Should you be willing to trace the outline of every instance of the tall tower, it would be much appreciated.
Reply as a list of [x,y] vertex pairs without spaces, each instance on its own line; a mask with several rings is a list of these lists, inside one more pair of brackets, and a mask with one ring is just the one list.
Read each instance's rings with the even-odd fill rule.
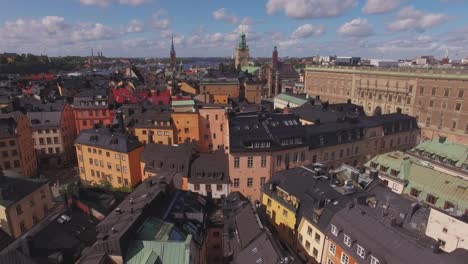
[[173,37],[172,35],[171,44],[170,58],[171,64],[171,68],[174,69],[176,68],[176,53],[174,47]]
[[243,32],[240,36],[239,42],[235,50],[235,66],[238,67],[248,66],[249,56],[249,50],[248,46],[246,42],[246,36]]
[[274,49],[272,53],[272,68],[275,72],[278,68],[278,55],[277,46],[274,46]]

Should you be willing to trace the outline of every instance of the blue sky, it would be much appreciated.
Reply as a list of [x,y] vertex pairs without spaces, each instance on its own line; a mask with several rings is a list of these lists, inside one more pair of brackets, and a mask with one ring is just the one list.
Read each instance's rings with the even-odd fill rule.
[[246,32],[252,56],[270,56],[274,44],[279,47],[280,56],[351,55],[373,58],[411,58],[415,56],[429,54],[441,57],[447,49],[451,58],[462,58],[468,56],[468,0],[249,0],[224,1],[218,0],[17,0],[13,1],[0,1],[0,52],[20,52],[41,53],[53,56],[74,55],[88,55],[91,49],[100,50],[107,56],[142,57],[168,57],[170,39],[173,34],[178,56],[231,56],[240,32]]

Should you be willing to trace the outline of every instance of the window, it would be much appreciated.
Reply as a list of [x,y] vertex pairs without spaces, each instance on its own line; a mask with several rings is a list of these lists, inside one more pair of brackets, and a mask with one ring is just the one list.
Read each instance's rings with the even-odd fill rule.
[[121,156],[122,160],[122,161],[126,161],[126,156],[124,155]]
[[253,157],[248,157],[247,167],[250,168],[254,167],[253,166]]
[[371,259],[370,264],[379,264],[380,263],[378,259],[373,256],[371,256]]
[[107,163],[107,167],[110,171],[112,168],[112,166],[110,162]]
[[121,169],[120,165],[116,165],[116,171],[119,172],[121,171]]
[[128,168],[125,166],[123,166],[123,173],[127,174],[128,172]]
[[124,185],[127,186],[129,185],[128,179],[124,179]]
[[16,207],[16,211],[17,215],[21,215],[23,212],[21,205],[18,204]]
[[462,90],[459,90],[458,94],[458,98],[463,98],[464,94],[464,90],[460,89]]
[[436,95],[436,88],[434,88],[436,87],[432,88],[431,95],[434,96]]
[[114,155],[115,159],[119,160],[120,158],[119,154],[117,153]]
[[261,156],[261,167],[264,168],[266,167],[266,156]]
[[334,243],[330,243],[329,250],[329,252],[333,255],[335,255],[336,251],[336,245]]
[[318,254],[318,251],[314,246],[312,254],[314,258],[316,258]]
[[282,157],[283,156],[279,155],[277,156],[276,157],[276,166],[281,166],[282,161]]
[[308,251],[310,248],[310,242],[306,240],[306,242],[305,246]]
[[247,187],[253,187],[253,178],[248,178],[247,181]]
[[106,157],[110,157],[110,153],[108,152],[106,152]]
[[234,168],[239,168],[240,166],[240,158],[239,157],[235,157],[234,160]]
[[328,259],[327,262],[327,264],[334,264],[332,260],[330,259]]
[[424,93],[424,87],[420,87],[419,93],[421,94],[419,95],[423,95]]
[[456,103],[455,108],[456,111],[460,111],[461,109],[461,103]]
[[445,88],[444,93],[444,97],[448,97],[449,95],[449,88]]
[[442,231],[443,233],[447,233],[448,231],[448,229],[447,228],[443,228]]
[[435,101],[431,100],[429,102],[429,107],[433,107],[434,106],[434,102]]
[[300,159],[301,161],[305,161],[305,153],[303,150],[300,154]]
[[284,209],[283,210],[282,215],[284,216],[282,217],[287,217],[288,215],[288,211]]
[[349,256],[345,255],[347,254],[342,253],[341,258],[341,264],[348,264],[349,262]]
[[200,184],[194,184],[194,189],[195,191],[199,191],[200,189]]
[[298,234],[298,239],[300,243],[302,243],[303,237],[301,234]]
[[426,202],[431,204],[435,204],[437,200],[437,197],[433,196],[435,195],[428,194],[426,198]]
[[331,233],[336,236],[338,236],[338,228],[334,225],[332,223],[331,228]]
[[21,221],[20,224],[20,229],[21,233],[25,232],[26,230],[25,222],[23,221]]
[[266,180],[266,177],[261,177],[260,180],[260,185],[261,187],[265,184]]
[[351,246],[351,239],[348,235],[344,235],[344,240],[343,240],[345,244],[349,247]]
[[357,253],[360,257],[364,259],[365,257],[365,251],[363,247],[359,245],[357,245]]
[[316,242],[320,242],[320,240],[321,236],[317,233],[315,235],[315,240]]
[[312,231],[313,231],[311,227],[308,227],[307,232],[307,233],[310,237],[312,235]]
[[452,129],[456,129],[457,125],[457,122],[456,121],[452,121]]
[[93,170],[91,170],[91,176],[94,177],[95,177],[95,171]]
[[272,201],[269,197],[267,200],[267,206],[271,206]]
[[235,188],[239,188],[240,184],[240,179],[239,178],[235,178],[233,182],[234,182],[234,186]]
[[15,168],[19,168],[20,166],[20,161],[18,160],[14,160],[14,166]]
[[222,184],[217,184],[216,187],[217,192],[218,191],[222,191],[223,189],[223,188]]
[[184,128],[184,132],[186,133],[189,133],[189,128]]
[[444,205],[444,209],[447,210],[447,209],[451,209],[455,208],[455,206],[452,202],[446,201]]

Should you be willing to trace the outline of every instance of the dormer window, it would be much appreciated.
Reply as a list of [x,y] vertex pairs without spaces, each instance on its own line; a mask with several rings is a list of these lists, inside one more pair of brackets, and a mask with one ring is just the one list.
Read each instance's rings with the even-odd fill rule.
[[345,246],[346,244],[349,248],[351,245],[351,239],[348,235],[344,235],[344,239],[343,237],[344,241],[343,239]]
[[370,264],[380,264],[380,261],[376,258],[374,256],[370,256],[371,258]]
[[364,259],[365,257],[365,250],[362,246],[358,245],[357,246],[357,253],[360,257]]
[[338,228],[334,225],[332,223],[331,228],[331,233],[336,236],[338,236]]

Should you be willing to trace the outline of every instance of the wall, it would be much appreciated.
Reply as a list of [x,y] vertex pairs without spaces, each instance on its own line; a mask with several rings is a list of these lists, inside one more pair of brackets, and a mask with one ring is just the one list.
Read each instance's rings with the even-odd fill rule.
[[170,126],[163,128],[146,128],[136,127],[133,132],[133,134],[137,137],[139,141],[145,144],[149,143],[148,142],[148,136],[151,130],[153,133],[152,138],[154,143],[157,143],[166,145],[170,145],[174,144],[174,129],[171,124]]
[[[298,229],[298,241],[304,250],[308,255],[308,256],[313,258],[316,262],[321,263],[325,244],[325,235],[314,225],[309,221],[306,218],[302,217]],[[318,240],[315,240],[316,236],[320,236]],[[316,251],[316,255],[314,255],[314,248]],[[309,242],[309,246],[307,248],[307,242]],[[310,227],[311,231],[310,233],[308,232]]]
[[[117,188],[126,186],[133,187],[141,181],[141,171],[139,159],[140,154],[143,150],[143,145],[129,153],[122,153],[85,145],[77,144],[76,147],[80,176],[82,180],[90,184],[100,184],[104,179],[110,182],[112,186]],[[120,171],[116,170],[119,165]]]
[[212,95],[224,95],[232,98],[236,98],[239,96],[239,92],[240,88],[238,82],[227,82],[225,83],[220,82],[216,83],[201,83],[200,86],[200,94],[202,94],[206,93]]
[[184,113],[178,112],[172,114],[172,118],[176,129],[175,144],[179,144],[183,143],[186,139],[198,141],[200,140],[199,118],[199,114],[194,112]]
[[226,138],[227,123],[226,110],[223,108],[211,108],[205,107],[199,109],[200,121],[199,127],[200,131],[200,151],[207,152],[215,150],[219,148],[223,148],[226,144],[225,140]]
[[114,119],[115,114],[113,110],[108,109],[107,107],[87,108],[80,108],[74,108],[75,124],[75,128],[78,135],[82,130],[93,128],[94,124],[100,124],[104,126],[107,125],[111,125]]
[[[328,259],[332,261],[332,263],[337,264],[341,263],[341,260],[342,254],[346,254],[349,258],[348,264],[358,264],[358,262],[351,256],[339,246],[340,245],[330,240],[327,241],[324,252],[326,252],[326,258],[324,258],[323,263],[327,263]],[[330,252],[330,245],[332,244],[336,246],[336,250],[334,254]]]
[[[48,184],[44,184],[33,192],[27,195],[17,202],[13,204],[6,208],[6,213],[10,228],[8,229],[4,229],[8,234],[14,238],[18,238],[23,233],[44,218],[52,207],[52,196]],[[19,204],[22,210],[22,214],[18,214],[16,209]],[[25,228],[22,232],[21,225],[24,225]],[[32,219],[34,215],[36,219]]]
[[281,203],[275,199],[282,199],[278,197],[271,197],[264,193],[261,200],[262,204],[266,206],[266,212],[269,218],[269,220],[274,226],[281,238],[286,240],[291,245],[295,240],[295,230],[294,230],[296,222],[295,209],[287,208]]
[[25,176],[29,176],[29,177],[37,175],[37,170],[38,166],[36,153],[34,149],[34,146],[32,138],[32,130],[29,124],[28,118],[24,115],[20,114],[18,118],[17,125],[17,142],[21,166],[19,173]]
[[458,248],[463,248],[468,250],[468,224],[451,216],[439,211],[435,209],[431,209],[426,229],[426,235],[436,240],[441,240],[445,241],[445,246],[439,248],[447,252],[451,252]]
[[219,191],[217,188],[217,184],[198,184],[199,189],[197,191],[196,186],[196,184],[190,183],[188,183],[188,190],[199,194],[205,196],[207,196],[207,185],[210,185],[211,189],[211,198],[218,199],[225,197],[229,194],[229,185],[228,183],[218,184],[222,187]]

